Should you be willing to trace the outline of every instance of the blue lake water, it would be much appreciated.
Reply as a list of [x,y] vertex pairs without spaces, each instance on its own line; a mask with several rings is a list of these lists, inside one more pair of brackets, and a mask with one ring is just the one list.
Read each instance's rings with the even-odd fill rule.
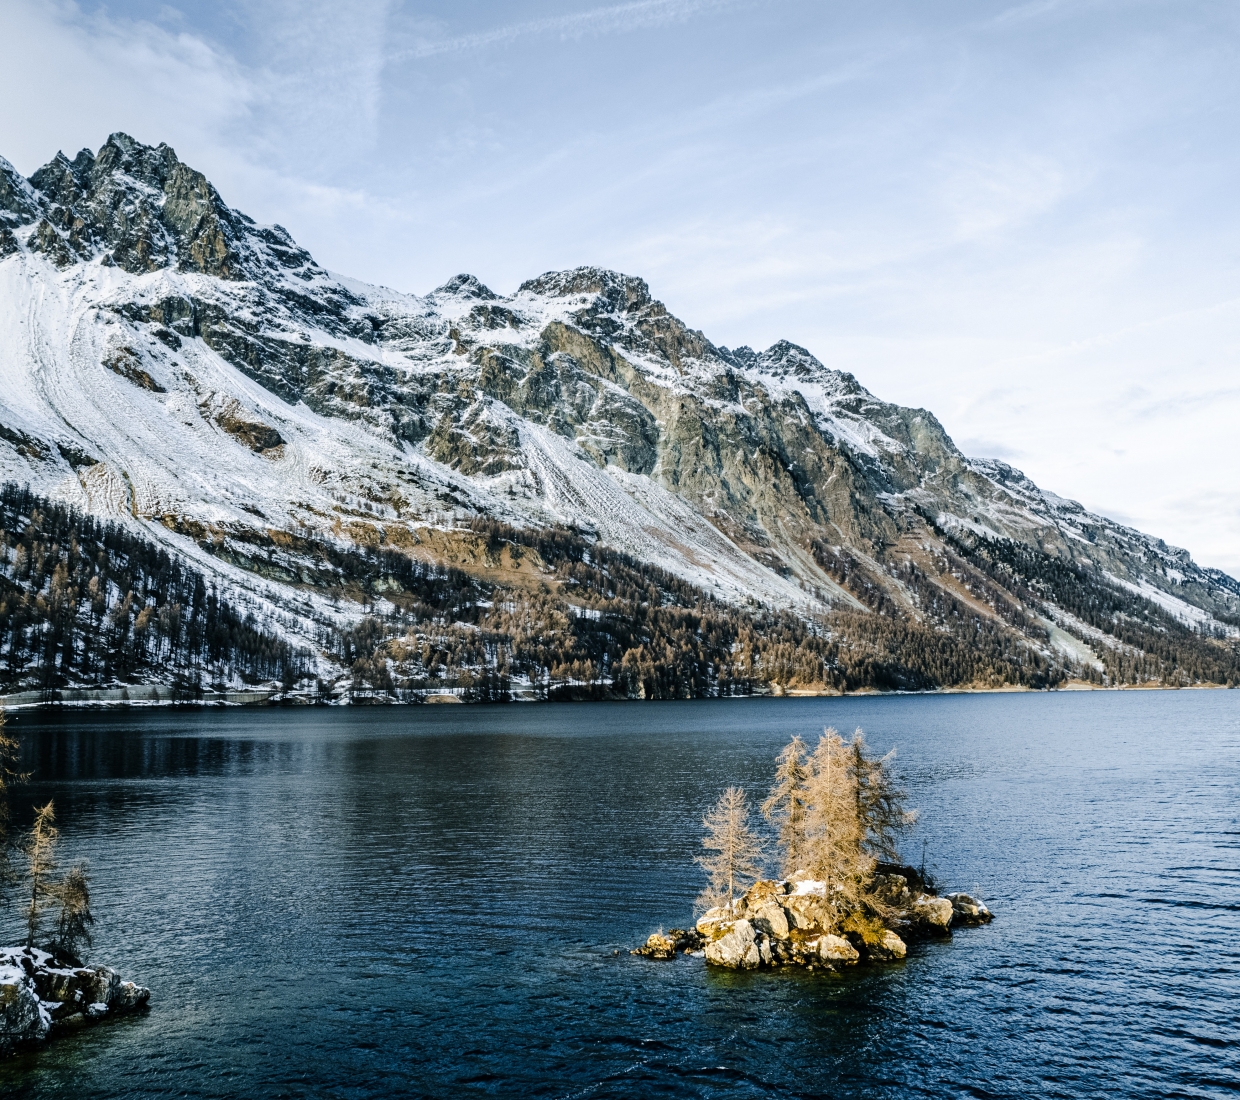
[[[98,925],[93,959],[153,988],[150,1014],[102,1025],[0,1065],[0,1095],[7,1097],[823,1097],[1235,1096],[1240,1081],[1240,691],[1037,694],[484,707],[24,713],[14,723],[35,778],[18,803],[55,797],[64,855],[92,861]],[[795,732],[811,739],[823,725],[864,729],[873,747],[892,747],[922,819],[904,854],[932,869],[943,887],[979,893],[997,914],[994,924],[913,949],[904,964],[849,975],[712,972],[699,960],[650,963],[627,954],[653,930],[690,921],[702,812],[730,782],[764,793],[777,749]],[[17,938],[13,913],[3,915],[5,939]]]

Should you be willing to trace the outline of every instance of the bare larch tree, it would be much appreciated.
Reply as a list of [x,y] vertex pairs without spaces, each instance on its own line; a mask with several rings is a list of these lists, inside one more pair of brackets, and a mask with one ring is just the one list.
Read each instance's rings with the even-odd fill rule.
[[62,880],[54,886],[54,896],[59,906],[53,939],[49,945],[56,954],[76,964],[81,965],[83,950],[93,944],[90,927],[95,922],[90,908],[89,875],[89,865],[82,861],[73,865]]
[[737,787],[729,787],[702,820],[706,831],[702,844],[709,854],[697,857],[697,861],[709,875],[709,885],[698,898],[698,904],[707,909],[723,905],[731,907],[739,890],[743,890],[759,876],[763,857],[762,844],[750,827],[751,811],[744,791]]
[[34,823],[26,839],[27,875],[30,888],[30,897],[27,913],[27,947],[34,947],[43,914],[55,901],[57,884],[53,878],[56,868],[56,848],[59,832],[55,826],[54,803],[50,801],[43,806],[37,808]]
[[799,736],[795,737],[778,755],[775,782],[761,809],[767,821],[779,824],[778,840],[783,854],[782,871],[787,876],[804,867],[806,856],[806,784],[809,774],[806,762],[807,747]]

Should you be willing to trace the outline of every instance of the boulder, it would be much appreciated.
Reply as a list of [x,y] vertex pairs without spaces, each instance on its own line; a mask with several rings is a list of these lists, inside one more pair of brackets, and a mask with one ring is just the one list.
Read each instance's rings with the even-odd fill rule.
[[0,1053],[11,1053],[16,1047],[45,1039],[51,1028],[51,1015],[38,998],[33,981],[18,966],[7,966],[0,960]]
[[894,932],[886,929],[877,942],[867,942],[866,949],[868,957],[875,961],[892,961],[905,958],[908,951],[903,940]]
[[754,968],[759,965],[761,958],[753,927],[747,919],[741,919],[732,923],[731,927],[721,936],[706,945],[705,954],[707,962],[720,966],[734,969],[745,968]]
[[111,1007],[115,1010],[124,1012],[133,1011],[146,1005],[150,998],[150,990],[131,981],[122,981],[113,997]]
[[989,922],[994,918],[984,903],[965,893],[961,892],[952,894],[946,896],[951,902],[953,910],[953,924],[960,925],[978,925]]
[[669,936],[657,932],[651,934],[643,946],[633,950],[631,954],[653,959],[669,959],[674,958],[676,953],[674,940]]
[[947,898],[922,894],[914,902],[911,912],[912,922],[918,930],[932,934],[949,934],[954,910],[952,902]]
[[756,938],[755,942],[758,949],[760,964],[767,966],[772,965],[773,958],[770,938],[764,934],[759,934]]
[[903,874],[876,874],[872,887],[873,893],[883,902],[890,907],[899,909],[906,908],[913,903],[914,895],[909,886],[908,879]]
[[696,922],[696,930],[703,939],[708,940],[714,939],[723,934],[726,929],[736,918],[736,914],[732,913],[725,907],[720,906],[707,910]]
[[758,910],[773,904],[779,906],[785,895],[789,892],[790,884],[786,882],[767,880],[758,880],[746,892],[742,900],[743,905],[750,911]]
[[854,965],[859,961],[860,953],[847,939],[830,933],[826,933],[817,938],[817,958],[825,963],[835,966],[845,966]]
[[790,929],[797,929],[808,931],[822,927],[827,923],[829,915],[825,895],[811,892],[790,894],[784,899],[783,906]]
[[775,939],[785,939],[789,935],[790,927],[788,915],[782,907],[773,900],[767,900],[763,906],[755,911],[750,907],[749,918],[758,930]]

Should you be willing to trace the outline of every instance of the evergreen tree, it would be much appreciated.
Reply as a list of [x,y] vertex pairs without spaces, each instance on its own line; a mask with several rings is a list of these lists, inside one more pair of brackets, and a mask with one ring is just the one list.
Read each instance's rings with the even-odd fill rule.
[[697,861],[705,870],[709,878],[709,885],[698,898],[698,904],[707,909],[725,905],[731,907],[739,891],[743,890],[759,876],[763,854],[761,842],[750,827],[751,811],[744,791],[737,787],[729,787],[702,820],[706,833],[701,844],[711,854],[697,857]]

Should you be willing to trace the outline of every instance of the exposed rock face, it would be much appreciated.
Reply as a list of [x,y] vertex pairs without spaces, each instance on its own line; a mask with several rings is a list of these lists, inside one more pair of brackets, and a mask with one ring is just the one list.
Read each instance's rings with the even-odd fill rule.
[[916,925],[930,932],[948,933],[951,927],[954,911],[953,905],[950,899],[923,895],[916,899],[912,907],[913,919]]
[[[894,962],[907,956],[906,942],[950,935],[951,927],[982,924],[993,918],[984,904],[962,893],[943,897],[928,893],[916,871],[903,867],[904,875],[888,868],[876,876],[871,891],[877,904],[873,913],[841,916],[828,911],[825,885],[800,874],[792,881],[758,881],[732,906],[708,910],[695,926],[709,964],[732,969],[753,969],[764,966],[795,965],[839,970],[867,962]],[[656,955],[644,948],[635,953],[670,958],[674,952]]]
[[82,967],[63,965],[46,952],[35,949],[0,948],[0,1055],[9,1054],[21,1047],[46,1040],[58,1030],[80,1023],[135,1011],[149,1003],[150,991],[122,979],[116,971],[104,966]]

